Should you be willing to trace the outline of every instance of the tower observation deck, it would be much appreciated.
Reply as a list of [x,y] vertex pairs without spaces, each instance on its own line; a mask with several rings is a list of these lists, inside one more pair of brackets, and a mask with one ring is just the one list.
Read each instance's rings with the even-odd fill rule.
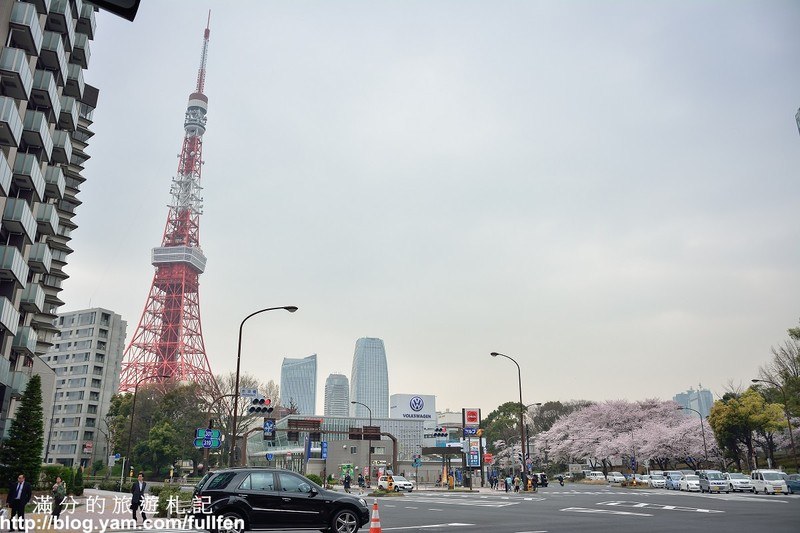
[[211,15],[204,33],[201,60],[195,92],[190,94],[184,122],[185,133],[176,176],[172,180],[170,191],[171,199],[161,245],[152,249],[151,261],[156,270],[143,312],[131,341],[125,350],[120,379],[120,392],[133,392],[140,384],[155,383],[165,385],[172,383],[189,382],[197,383],[205,389],[218,391],[217,385],[207,359],[202,333],[199,294],[199,276],[205,270],[206,258],[200,246],[199,223],[202,212],[201,182],[202,154],[202,138],[206,130],[206,115],[209,101],[204,93],[204,87]]

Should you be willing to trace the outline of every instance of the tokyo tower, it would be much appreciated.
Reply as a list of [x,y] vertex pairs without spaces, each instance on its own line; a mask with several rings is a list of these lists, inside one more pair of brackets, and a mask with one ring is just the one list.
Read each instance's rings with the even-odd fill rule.
[[201,186],[202,138],[206,128],[207,98],[203,93],[210,28],[210,15],[204,34],[201,59],[195,92],[190,94],[184,124],[185,133],[176,176],[172,180],[170,192],[172,197],[161,245],[152,250],[152,263],[155,268],[155,274],[143,312],[133,337],[124,354],[119,387],[120,392],[133,392],[142,382],[163,384],[185,382],[197,383],[206,390],[219,391],[206,356],[201,326],[199,292],[199,276],[205,269],[206,259],[200,247],[199,236],[199,221],[202,210]]

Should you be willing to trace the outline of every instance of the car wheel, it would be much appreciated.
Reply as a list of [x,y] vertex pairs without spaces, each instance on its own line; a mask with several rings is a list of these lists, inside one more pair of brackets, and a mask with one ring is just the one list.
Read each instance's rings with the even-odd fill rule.
[[244,519],[239,513],[232,511],[227,511],[218,516],[218,525],[222,525],[224,521],[228,520],[232,522],[232,527],[228,528],[220,527],[216,528],[216,533],[243,533],[246,529],[246,524],[241,528],[236,528],[237,522],[244,524]]
[[399,486],[395,486],[394,492],[400,492],[400,488]]
[[355,533],[360,527],[358,516],[351,510],[345,509],[336,513],[332,520],[332,526],[331,530],[335,533]]

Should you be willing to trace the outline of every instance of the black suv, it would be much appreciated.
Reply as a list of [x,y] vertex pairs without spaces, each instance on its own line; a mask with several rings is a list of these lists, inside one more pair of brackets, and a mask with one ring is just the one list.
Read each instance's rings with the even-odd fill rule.
[[292,471],[272,468],[247,467],[223,469],[208,473],[195,487],[194,495],[202,505],[203,509],[195,508],[194,518],[201,522],[201,527],[222,533],[238,533],[245,530],[296,529],[316,529],[336,533],[354,533],[370,520],[369,509],[364,499],[323,489],[305,477]]

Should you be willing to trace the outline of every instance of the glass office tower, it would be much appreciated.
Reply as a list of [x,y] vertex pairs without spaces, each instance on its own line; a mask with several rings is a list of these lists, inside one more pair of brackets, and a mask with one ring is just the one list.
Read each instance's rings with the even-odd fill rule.
[[316,398],[317,353],[301,359],[284,358],[281,369],[281,379],[280,390],[281,406],[286,407],[295,406],[298,414],[311,415],[315,414]]
[[324,413],[325,416],[342,416],[347,417],[349,414],[349,380],[345,375],[339,374],[330,374],[327,379],[325,384]]
[[[354,355],[351,375],[350,400],[365,404],[369,407],[373,418],[388,418],[389,411],[388,369],[384,344],[381,339],[365,337],[357,340]],[[350,404],[350,416],[359,417],[369,417],[369,412],[367,408],[359,404]]]

